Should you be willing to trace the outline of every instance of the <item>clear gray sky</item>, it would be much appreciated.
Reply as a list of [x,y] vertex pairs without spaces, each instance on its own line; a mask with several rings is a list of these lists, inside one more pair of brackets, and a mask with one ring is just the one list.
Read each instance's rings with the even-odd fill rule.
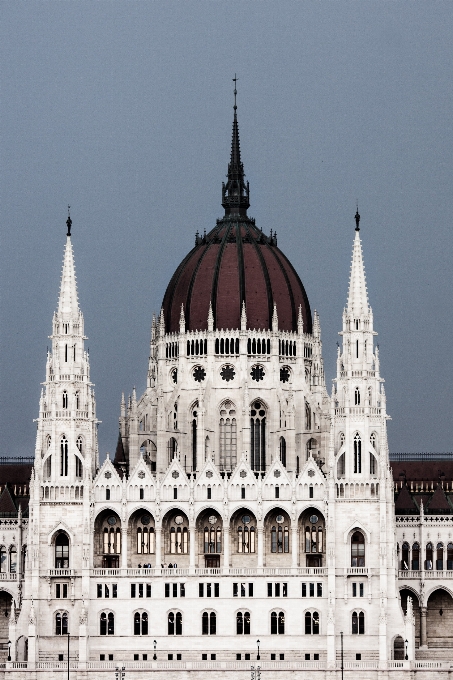
[[452,268],[453,162],[452,106],[453,16],[451,2],[318,1],[112,1],[1,2],[1,326],[0,455],[33,455],[38,404],[53,311],[56,307],[64,244],[67,203],[71,205],[77,275],[96,391],[101,456],[115,449],[121,392],[144,391],[152,313],[159,310],[167,283],[179,262],[193,245],[195,231],[210,230],[221,213],[221,183],[227,170],[232,118],[232,77],[238,72],[238,109],[243,160],[251,188],[251,214],[264,231],[277,230],[280,245],[300,274],[313,309],[319,310],[329,391],[334,376],[336,345],[347,292],[357,198],[359,206],[370,300],[373,307],[390,414],[389,441],[391,451],[452,451],[451,429],[453,393],[452,324],[453,274]]

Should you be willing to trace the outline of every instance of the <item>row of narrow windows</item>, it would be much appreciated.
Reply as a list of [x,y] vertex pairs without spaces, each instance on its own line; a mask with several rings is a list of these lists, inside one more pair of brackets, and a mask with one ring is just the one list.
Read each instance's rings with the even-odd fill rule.
[[[215,355],[238,355],[240,351],[240,340],[237,338],[215,338]],[[247,355],[261,355],[266,354],[270,355],[271,351],[270,339],[262,338],[249,338],[247,341]],[[191,340],[187,340],[187,356],[199,356],[207,354],[207,339],[195,339]],[[296,357],[296,341],[279,340],[279,356]],[[175,358],[179,356],[178,342],[170,342],[166,344],[166,358]],[[311,347],[310,351],[305,353],[306,356],[311,356]]]
[[[69,405],[69,399],[67,390],[63,390],[62,397],[62,408],[64,409],[68,409]],[[80,406],[80,393],[77,391],[75,394],[75,406],[76,410],[79,410]]]
[[[453,570],[453,543],[448,543],[445,551],[444,543],[440,542],[435,545],[430,542],[426,544],[425,553],[424,570],[443,570],[446,561],[446,570]],[[416,571],[420,570],[420,546],[418,542],[413,543],[412,547],[406,542],[402,544],[401,557],[401,569],[406,570],[411,569]]]
[[[171,636],[179,636],[183,634],[183,617],[180,611],[169,611],[167,618],[167,634]],[[316,635],[320,633],[320,616],[318,611],[307,611],[304,615],[304,631],[306,635]],[[99,632],[101,636],[115,635],[115,616],[113,612],[101,612],[99,622]],[[201,617],[202,635],[217,635],[217,612],[203,612]],[[251,615],[249,611],[238,611],[236,615],[236,635],[251,635]],[[270,615],[270,635],[285,635],[285,613],[281,611],[272,611]],[[149,618],[147,612],[135,612],[133,620],[134,635],[148,636],[148,626]],[[354,611],[351,616],[351,634],[365,634],[365,613]],[[68,635],[68,612],[56,612],[55,617],[55,635]]]
[[71,349],[73,350],[72,355],[73,353],[73,361],[76,361],[76,347],[75,343],[72,347],[67,344],[65,344],[64,351],[65,362],[69,362],[68,361],[70,355]]

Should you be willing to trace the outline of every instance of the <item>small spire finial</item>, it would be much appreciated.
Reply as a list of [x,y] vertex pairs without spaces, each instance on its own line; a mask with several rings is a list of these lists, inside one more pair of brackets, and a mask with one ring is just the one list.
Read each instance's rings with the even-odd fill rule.
[[238,79],[235,72],[235,77],[232,79],[234,83],[234,111],[236,115],[237,106],[236,101],[237,91],[236,84]]
[[360,219],[360,215],[358,211],[358,202],[357,200],[357,205],[355,217],[356,226],[355,230],[358,231],[360,231],[360,225],[359,227]]
[[71,236],[71,229],[72,221],[70,217],[70,207],[68,204],[68,217],[66,222],[67,228],[67,236]]

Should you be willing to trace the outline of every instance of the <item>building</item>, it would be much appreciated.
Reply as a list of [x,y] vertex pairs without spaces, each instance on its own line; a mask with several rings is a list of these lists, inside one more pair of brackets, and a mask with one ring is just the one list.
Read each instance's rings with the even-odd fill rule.
[[196,236],[194,247],[176,270],[167,288],[159,317],[153,320],[146,392],[121,400],[118,446],[113,460],[98,457],[96,408],[82,313],[78,300],[69,216],[58,307],[52,322],[52,339],[39,407],[34,465],[4,465],[0,501],[0,631],[3,655],[0,678],[27,678],[68,668],[74,678],[108,678],[116,667],[125,664],[127,678],[162,677],[249,677],[251,664],[259,664],[268,677],[337,678],[343,664],[347,678],[361,670],[360,678],[447,677],[453,662],[453,504],[453,463],[428,456],[389,464],[386,400],[366,283],[357,210],[347,302],[343,312],[336,375],[330,396],[325,385],[319,316],[312,312],[301,280],[277,244],[277,234],[265,235],[248,215],[249,193],[240,156],[239,133],[235,104],[228,182],[222,186],[223,216],[209,233]]

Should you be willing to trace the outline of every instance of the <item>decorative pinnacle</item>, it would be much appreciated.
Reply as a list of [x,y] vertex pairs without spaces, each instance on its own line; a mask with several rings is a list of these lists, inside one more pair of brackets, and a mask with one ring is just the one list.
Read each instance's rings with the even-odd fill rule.
[[357,207],[355,217],[356,226],[355,230],[358,231],[360,231],[359,222],[360,224],[360,215],[358,211],[358,201],[357,203]]
[[232,79],[235,85],[234,88],[234,107],[235,117],[236,115],[237,108],[236,99],[237,93],[236,84],[238,79],[235,72],[235,77]]
[[70,207],[68,204],[68,217],[66,222],[67,228],[67,236],[70,237],[71,235],[71,229],[72,221],[70,217]]
[[228,165],[227,183],[222,183],[222,206],[224,207],[226,216],[232,214],[237,215],[246,216],[249,205],[249,183],[244,181],[245,175],[243,165],[241,161],[238,123],[237,118],[237,102],[236,98],[237,94],[236,84],[238,79],[236,75],[233,79],[234,85],[234,115],[230,161]]

